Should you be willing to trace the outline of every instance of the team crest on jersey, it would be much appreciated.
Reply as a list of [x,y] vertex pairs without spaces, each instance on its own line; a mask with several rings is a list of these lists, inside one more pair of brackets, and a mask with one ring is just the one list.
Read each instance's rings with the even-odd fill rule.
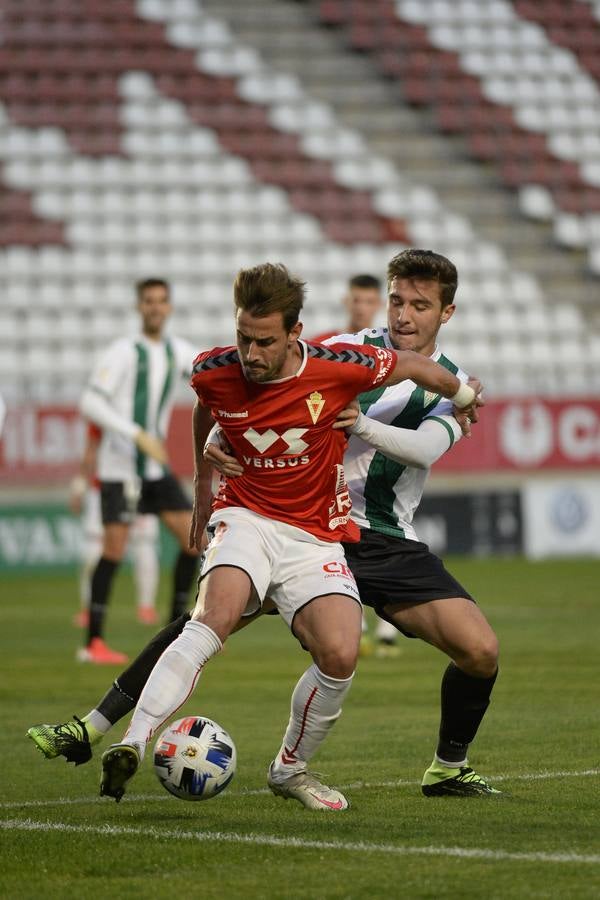
[[427,406],[439,397],[438,393],[428,391],[424,391],[424,406]]
[[306,400],[313,424],[316,424],[323,409],[325,402],[320,392],[314,390]]

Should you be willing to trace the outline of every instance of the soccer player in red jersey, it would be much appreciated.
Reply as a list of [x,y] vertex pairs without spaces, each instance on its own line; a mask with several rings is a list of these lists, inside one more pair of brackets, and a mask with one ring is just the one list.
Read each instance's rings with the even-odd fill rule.
[[[238,347],[217,348],[197,357],[191,382],[199,398],[193,416],[196,471],[192,543],[198,547],[206,524],[215,532],[205,556],[197,603],[191,620],[159,659],[140,697],[124,743],[113,745],[104,753],[101,793],[121,799],[127,781],[137,770],[146,745],[159,726],[188,698],[205,663],[218,651],[241,617],[257,613],[267,593],[314,661],[294,689],[290,720],[280,749],[269,770],[268,783],[275,794],[297,799],[310,809],[341,810],[348,806],[346,798],[307,771],[307,764],[338,717],[354,673],[361,628],[361,603],[339,541],[357,541],[359,532],[350,519],[350,504],[342,467],[346,438],[331,426],[351,398],[364,391],[410,379],[425,388],[447,397],[464,410],[464,421],[475,412],[480,384],[462,385],[454,374],[419,354],[366,345],[310,346],[300,340],[304,285],[280,265],[266,264],[239,272],[234,287]],[[245,460],[245,475],[226,484],[211,503],[211,466],[203,461],[204,441],[215,419],[221,426],[234,452]]]

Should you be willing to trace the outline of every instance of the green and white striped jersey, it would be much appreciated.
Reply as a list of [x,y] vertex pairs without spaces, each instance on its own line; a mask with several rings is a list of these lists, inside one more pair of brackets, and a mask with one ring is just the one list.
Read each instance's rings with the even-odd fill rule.
[[[163,477],[165,470],[160,464],[138,452],[133,438],[139,427],[162,439],[166,437],[177,384],[180,378],[189,378],[197,349],[190,343],[178,337],[168,336],[157,342],[141,335],[121,338],[111,344],[98,360],[87,386],[84,398],[93,404],[94,395],[109,405],[112,416],[104,418],[100,404],[93,419],[103,430],[97,458],[97,474],[101,481],[131,481],[136,477],[153,480]],[[82,403],[84,414],[87,407]]]
[[[352,518],[360,527],[403,538],[419,540],[412,525],[413,516],[421,500],[429,470],[407,466],[388,458],[355,435],[351,435],[344,459],[344,468],[352,503]],[[448,450],[462,434],[452,414],[452,403],[439,395],[427,391],[408,380],[393,386],[379,388],[359,396],[362,413],[383,423],[414,431],[426,420],[436,420],[448,433]],[[327,344],[339,341],[357,344],[369,344],[393,349],[387,328],[364,329],[355,335],[339,335],[328,340]],[[437,346],[431,358],[447,368],[463,381],[467,381],[467,375],[442,354]]]

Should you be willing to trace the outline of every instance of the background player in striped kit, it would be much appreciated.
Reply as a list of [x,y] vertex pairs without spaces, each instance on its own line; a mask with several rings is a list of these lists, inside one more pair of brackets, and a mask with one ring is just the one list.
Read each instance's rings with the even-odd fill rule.
[[79,660],[95,663],[123,663],[127,657],[107,647],[102,638],[107,604],[114,575],[124,555],[132,521],[137,513],[151,513],[159,516],[176,537],[181,547],[174,569],[171,618],[175,618],[186,609],[189,589],[195,576],[197,551],[187,547],[192,504],[178,481],[168,469],[164,439],[168,429],[177,379],[189,377],[196,350],[187,340],[163,334],[171,308],[169,284],[161,279],[147,279],[137,284],[137,307],[141,320],[141,332],[138,336],[118,338],[99,359],[81,399],[81,413],[103,430],[97,455],[104,531],[102,554],[92,575],[89,629],[86,644],[78,653]]
[[[91,578],[102,552],[103,532],[100,497],[100,483],[97,477],[97,452],[102,430],[89,421],[86,428],[86,442],[80,463],[79,472],[72,480],[69,492],[69,507],[74,514],[81,517],[81,536],[82,540],[79,579],[80,608],[74,619],[74,624],[83,628],[88,628],[91,585]],[[155,515],[136,515],[133,522],[129,539],[128,550],[136,593],[136,613],[138,621],[147,625],[157,625],[158,617],[155,605],[159,579],[159,521]]]

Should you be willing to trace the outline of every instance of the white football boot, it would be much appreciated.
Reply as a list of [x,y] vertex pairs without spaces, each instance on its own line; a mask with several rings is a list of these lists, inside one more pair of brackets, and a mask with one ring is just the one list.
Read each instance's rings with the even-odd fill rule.
[[286,799],[292,798],[298,800],[306,809],[326,811],[341,811],[349,808],[349,802],[341,792],[322,783],[315,773],[311,773],[307,771],[297,773],[281,781],[274,780],[273,773],[273,764],[270,765],[267,780],[268,786],[273,793]]

